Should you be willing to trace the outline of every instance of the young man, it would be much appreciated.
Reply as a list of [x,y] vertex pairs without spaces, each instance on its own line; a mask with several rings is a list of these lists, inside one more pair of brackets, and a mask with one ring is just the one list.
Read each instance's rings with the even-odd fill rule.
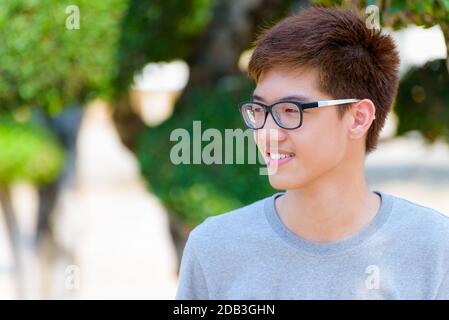
[[231,212],[208,218],[191,232],[182,259],[177,299],[449,299],[449,218],[435,210],[377,190],[370,191],[365,180],[364,165],[366,155],[376,148],[378,137],[397,91],[399,59],[393,40],[388,36],[367,28],[365,22],[349,11],[312,7],[285,19],[260,35],[249,65],[249,74],[257,83],[252,101],[240,105],[245,124],[254,130],[259,150],[265,155],[273,174],[269,175],[270,184],[276,189],[287,190]]

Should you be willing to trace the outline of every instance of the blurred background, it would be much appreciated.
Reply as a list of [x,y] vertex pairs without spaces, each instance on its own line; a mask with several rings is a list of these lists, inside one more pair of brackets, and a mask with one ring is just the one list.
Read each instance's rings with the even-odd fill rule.
[[371,189],[379,189],[449,214],[449,0],[396,1],[199,0],[0,0],[0,299],[174,299],[180,258],[188,232],[208,216],[220,214],[275,193],[265,176],[259,174],[260,165],[174,165],[170,160],[170,134],[174,128],[184,128],[192,133],[192,120],[202,120],[202,129],[244,128],[236,104],[248,97],[254,86],[245,73],[253,42],[259,30],[314,3],[357,9],[361,18],[366,17],[369,4],[377,6],[379,21],[384,31],[395,37],[401,57],[401,81],[398,95],[376,151],[366,157],[367,177]]

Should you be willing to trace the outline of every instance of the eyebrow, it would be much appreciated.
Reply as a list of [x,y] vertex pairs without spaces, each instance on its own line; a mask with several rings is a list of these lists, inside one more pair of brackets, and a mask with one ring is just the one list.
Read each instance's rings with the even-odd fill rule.
[[[289,95],[291,96],[284,97],[278,100],[279,101],[294,100],[302,102],[310,102],[314,100],[304,95]],[[252,100],[257,100],[262,102],[266,102],[262,97],[257,95],[258,94],[252,94],[251,97]]]

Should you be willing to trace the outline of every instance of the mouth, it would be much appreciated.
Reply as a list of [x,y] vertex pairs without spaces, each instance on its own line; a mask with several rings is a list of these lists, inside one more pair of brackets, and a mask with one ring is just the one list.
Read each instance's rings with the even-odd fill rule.
[[266,153],[267,159],[267,165],[270,166],[279,166],[289,161],[295,157],[295,155],[296,154],[287,152],[281,151],[283,152],[275,152],[277,153],[272,152],[268,152]]

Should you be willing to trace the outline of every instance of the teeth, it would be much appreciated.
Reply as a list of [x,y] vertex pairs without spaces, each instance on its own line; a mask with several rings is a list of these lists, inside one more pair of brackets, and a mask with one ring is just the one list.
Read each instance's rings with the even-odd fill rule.
[[274,160],[284,159],[285,158],[294,156],[291,154],[285,154],[273,153],[269,153],[269,157]]

